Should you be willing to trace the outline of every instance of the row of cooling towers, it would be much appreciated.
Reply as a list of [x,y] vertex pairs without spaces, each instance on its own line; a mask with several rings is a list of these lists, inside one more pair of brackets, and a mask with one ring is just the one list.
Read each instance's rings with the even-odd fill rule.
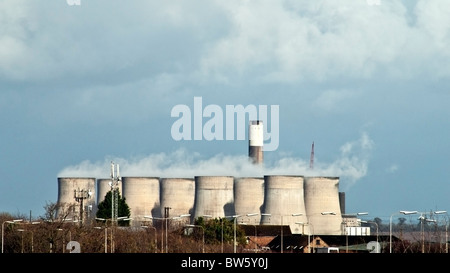
[[[240,215],[236,218],[237,224],[262,225],[289,225],[292,233],[331,235],[342,235],[342,216],[346,196],[338,191],[339,183],[339,177],[309,177],[293,175],[268,175],[263,177],[203,176],[196,176],[192,178],[127,177],[122,177],[119,186],[119,191],[124,198],[131,211],[131,225],[140,225],[145,221],[149,221],[148,216],[152,216],[155,220],[165,217],[171,218],[181,215],[190,214],[190,218],[184,220],[193,223],[199,217],[225,218]],[[58,204],[80,204],[80,200],[75,201],[74,192],[78,190],[91,191],[91,197],[83,200],[83,207],[92,209],[86,217],[91,218],[95,216],[97,206],[111,189],[111,179],[104,179],[73,177],[59,177],[58,182]],[[170,208],[168,216],[165,212],[165,208]]]

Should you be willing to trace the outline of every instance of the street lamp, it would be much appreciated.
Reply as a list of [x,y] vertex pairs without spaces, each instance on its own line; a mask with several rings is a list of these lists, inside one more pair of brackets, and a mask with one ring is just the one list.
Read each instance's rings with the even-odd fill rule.
[[203,241],[202,249],[202,253],[206,253],[204,251],[205,240],[204,236],[205,230],[204,232],[204,227],[200,225],[196,225],[190,224],[185,226],[188,227],[198,227],[202,229],[202,243]]
[[62,233],[62,253],[64,253],[65,249],[65,242],[64,233],[64,229],[60,228],[55,229],[58,231],[62,231],[63,235]]
[[[342,215],[343,217],[342,221],[341,226],[343,229],[343,233],[345,233],[346,239],[346,253],[348,253],[348,247],[349,247],[348,243],[349,231],[349,227],[350,227],[354,226],[358,219],[355,217],[362,215],[368,215],[368,212],[359,212],[355,213],[345,214]],[[323,212],[322,215],[330,214],[335,215],[333,212]],[[355,218],[356,219],[354,223],[352,225],[350,219],[351,218]],[[349,224],[350,222],[350,226]]]
[[[145,216],[143,217],[149,219],[162,220],[160,221],[164,220],[165,222],[165,235],[166,239],[165,248],[166,253],[168,253],[168,227],[167,220],[170,219],[175,220],[180,219],[185,217],[189,217],[192,215],[190,214],[184,214],[170,218],[166,217],[160,218],[161,217]],[[164,228],[162,228],[161,231],[161,253],[163,253],[164,249],[164,245],[163,234]]]
[[[237,218],[242,216],[244,215],[233,215],[231,216],[224,216],[227,218],[233,218],[234,224],[233,223],[234,229],[234,253],[236,253],[237,242],[236,241],[236,232]],[[248,216],[253,216],[260,215],[257,213],[249,213],[245,215]],[[223,228],[223,223],[222,225],[222,230]]]
[[377,237],[376,242],[377,242],[376,247],[376,253],[380,253],[380,251],[379,246],[380,248],[379,241],[379,233],[378,229],[379,230],[377,222],[373,221],[364,221],[364,220],[360,222],[365,223],[370,223],[368,224],[372,223],[376,225],[376,239]]
[[336,213],[335,212],[325,211],[326,212],[321,212],[322,215],[336,215]]
[[[113,234],[113,226],[115,227],[116,224],[118,224],[118,221],[129,221],[133,220],[133,219],[126,216],[121,216],[123,217],[119,217],[108,219],[96,217],[95,219],[99,221],[104,221],[106,226],[107,220],[108,221],[109,219],[111,222],[110,236],[111,238],[110,242],[111,248],[111,253],[114,253],[115,249],[114,239]],[[106,228],[108,227],[104,227]]]
[[390,217],[390,239],[389,243],[390,247],[390,253],[392,253],[392,219],[393,215],[400,214],[398,213],[406,215],[416,214],[419,212],[417,211],[398,211],[400,212],[393,213]]
[[445,219],[445,226],[446,234],[445,238],[446,242],[445,253],[448,253],[448,222],[447,222],[448,220],[447,211],[436,211],[433,213],[438,214],[446,214],[447,217]]
[[234,253],[236,253],[236,226],[237,218],[241,216],[242,215],[234,215],[230,217],[233,217],[233,221],[234,233]]
[[[308,253],[311,253],[311,246],[310,235],[311,233],[309,229],[308,236]],[[296,224],[298,224],[302,225],[302,236],[304,233],[304,226],[306,225],[310,226],[312,224],[308,223],[300,222],[296,222]]]
[[445,237],[446,245],[445,249],[445,253],[448,253],[448,222],[447,222],[448,220],[447,211],[436,211],[433,213],[438,214],[446,214],[445,217],[446,215],[445,222],[445,229],[446,233]]
[[283,236],[284,238],[283,231],[283,220],[284,216],[300,216],[304,214],[300,213],[292,213],[294,214],[286,215],[281,215],[281,253],[283,253]]
[[257,230],[256,225],[247,223],[241,223],[241,225],[250,225],[254,227],[255,231],[255,252],[256,254],[258,250],[257,237]]
[[424,215],[423,217],[423,213],[419,216],[418,220],[422,221],[421,222],[421,226],[422,240],[422,253],[425,253],[425,243],[424,245],[425,240],[424,235],[424,222],[432,222],[436,223],[436,220],[432,219],[427,219]]
[[18,222],[20,222],[24,220],[22,219],[16,219],[14,220],[8,220],[3,222],[2,225],[2,254],[4,251],[4,225],[5,223],[14,224]]
[[143,228],[147,228],[145,229],[152,228],[154,230],[155,242],[155,253],[157,253],[157,231],[155,227],[153,226],[148,226],[144,225],[140,227]]
[[[166,253],[168,253],[168,226],[167,222],[168,218],[165,218],[166,228]],[[173,220],[177,220],[185,217],[189,217],[192,215],[190,214],[184,214],[170,218]]]
[[16,230],[22,233],[21,238],[21,253],[24,253],[24,235],[26,231],[29,231],[31,235],[31,253],[33,253],[33,231],[31,230],[29,230],[21,228],[22,229],[18,229]]
[[[104,227],[105,232],[104,237],[104,242],[105,240],[104,245],[105,253],[107,253],[107,227]],[[96,229],[102,229],[102,227],[93,227]]]
[[[163,233],[164,229],[162,228],[163,224],[161,224],[161,253],[164,253],[164,237]],[[154,220],[152,219],[159,220],[163,220],[166,218],[158,218],[151,216],[144,216],[144,218]],[[155,235],[156,233],[156,228],[155,230]]]
[[25,229],[18,229],[16,230],[22,233],[21,236],[21,253],[24,253],[24,249],[23,242]]
[[[34,251],[34,243],[33,239],[34,241],[33,236],[34,238],[33,234],[34,234],[32,230],[30,230],[31,236],[31,253],[35,252]],[[42,222],[36,221],[32,221],[34,222],[29,222],[29,224],[36,225],[34,224],[39,224]]]

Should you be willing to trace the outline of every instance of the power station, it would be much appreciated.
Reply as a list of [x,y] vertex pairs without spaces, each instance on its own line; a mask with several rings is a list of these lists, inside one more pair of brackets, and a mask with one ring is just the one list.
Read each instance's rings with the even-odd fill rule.
[[[122,177],[118,187],[121,194],[125,199],[131,211],[131,225],[140,226],[142,222],[152,218],[156,220],[163,218],[173,218],[182,215],[191,215],[189,220],[192,224],[199,217],[236,219],[237,223],[256,225],[274,225],[289,226],[293,234],[342,235],[342,227],[345,204],[344,195],[339,192],[339,177],[285,175],[266,175],[262,177],[206,176],[172,178],[156,177]],[[91,219],[95,217],[96,207],[111,189],[112,179],[85,177],[60,177],[58,181],[58,199],[57,204],[61,207],[59,213],[63,211],[68,205],[74,205],[72,215],[74,219],[86,217]],[[249,157],[254,164],[263,164],[263,151],[264,131],[262,121],[249,121]],[[77,191],[89,192],[89,196],[78,198],[74,195]],[[312,168],[314,146],[312,146],[311,163]]]

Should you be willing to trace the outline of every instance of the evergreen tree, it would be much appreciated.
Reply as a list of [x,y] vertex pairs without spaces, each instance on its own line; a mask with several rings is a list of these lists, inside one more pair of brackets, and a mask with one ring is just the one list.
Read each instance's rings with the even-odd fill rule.
[[[112,191],[108,191],[110,192],[107,192],[103,201],[98,204],[98,209],[96,215],[97,218],[110,219],[112,218]],[[126,203],[126,198],[121,197],[120,192],[117,192],[118,196],[118,217],[127,217],[127,219],[131,215],[129,206]],[[129,225],[129,221],[118,221],[118,225],[123,226],[127,226]],[[117,188],[116,191],[120,191]]]
[[[205,242],[209,244],[220,244],[222,240],[226,243],[234,243],[234,219],[218,218],[213,219],[209,220],[205,220],[202,216],[196,219],[195,224],[203,227],[205,234]],[[236,225],[236,240],[238,244],[242,245],[246,245],[246,238],[244,230],[238,225]]]

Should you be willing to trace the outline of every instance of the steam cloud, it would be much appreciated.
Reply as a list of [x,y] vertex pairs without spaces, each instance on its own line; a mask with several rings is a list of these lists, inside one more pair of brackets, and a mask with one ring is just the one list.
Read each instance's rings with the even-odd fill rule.
[[145,157],[129,159],[108,157],[102,162],[91,162],[87,160],[75,165],[64,168],[57,176],[62,177],[85,177],[106,178],[110,177],[110,167],[111,161],[120,164],[121,177],[133,176],[170,178],[175,177],[183,178],[206,175],[219,175],[239,177],[262,177],[266,175],[291,175],[314,176],[327,176],[340,177],[340,185],[347,189],[367,174],[370,154],[374,144],[367,133],[362,133],[361,137],[355,141],[348,142],[341,146],[339,156],[335,161],[328,163],[321,162],[315,159],[314,168],[310,170],[309,160],[292,157],[284,157],[277,160],[270,165],[259,166],[252,164],[247,155],[240,155],[236,156],[220,154],[204,160],[199,154],[180,149],[172,153],[163,153],[151,154]]

